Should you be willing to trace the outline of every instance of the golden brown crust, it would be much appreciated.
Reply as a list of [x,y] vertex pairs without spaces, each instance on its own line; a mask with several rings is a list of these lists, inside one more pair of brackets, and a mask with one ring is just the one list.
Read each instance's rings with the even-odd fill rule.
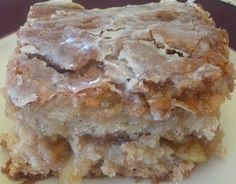
[[29,174],[25,175],[25,174],[20,172],[16,173],[13,175],[10,174],[10,166],[12,162],[12,161],[13,160],[9,159],[6,164],[5,167],[2,167],[1,170],[2,173],[8,176],[8,178],[14,181],[18,181],[22,183],[20,184],[34,184],[38,181],[43,180],[52,176],[54,175],[51,173],[47,175],[35,175]]
[[[144,107],[140,103],[137,114],[143,113],[147,103],[150,107],[161,99],[152,94],[152,90],[164,84],[170,81],[173,86],[167,99],[164,94],[166,104],[162,107],[154,107],[149,110],[154,119],[164,119],[171,110],[176,107],[174,101],[185,94],[184,90],[200,91],[202,87],[210,93],[215,93],[214,89],[226,82],[224,90],[218,92],[222,100],[213,97],[213,101],[218,101],[215,110],[211,104],[206,104],[210,110],[205,112],[204,108],[193,108],[189,103],[193,97],[188,98],[188,102],[181,101],[180,106],[200,114],[210,115],[216,113],[219,106],[233,89],[233,81],[235,74],[233,67],[228,60],[228,36],[226,31],[215,28],[214,22],[205,11],[196,5],[168,2],[166,3],[154,3],[138,6],[132,6],[102,10],[98,9],[92,10],[80,10],[44,4],[35,5],[31,9],[27,22],[19,31],[19,47],[9,63],[8,72],[7,92],[15,106],[21,107],[33,102],[45,103],[60,92],[71,93],[78,93],[94,88],[106,88],[117,91],[130,97],[133,93],[138,93],[145,97],[146,102]],[[195,102],[194,107],[201,106],[201,102]],[[147,82],[154,84],[147,86],[142,84]],[[222,83],[215,86],[222,78]],[[208,84],[203,83],[208,80]],[[45,86],[47,90],[41,87]],[[177,92],[180,97],[176,96]],[[119,16],[115,16],[118,12]]]

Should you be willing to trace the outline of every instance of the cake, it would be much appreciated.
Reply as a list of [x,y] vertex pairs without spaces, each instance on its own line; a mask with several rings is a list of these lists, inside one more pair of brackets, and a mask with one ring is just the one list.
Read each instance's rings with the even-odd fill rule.
[[8,151],[10,159],[4,170],[7,175],[13,178],[45,178],[53,175],[58,177],[61,184],[78,183],[85,177],[113,177],[117,176],[141,178],[151,178],[155,181],[179,181],[190,174],[197,165],[204,163],[221,152],[221,147],[223,135],[219,121],[221,104],[229,97],[234,87],[235,71],[233,65],[229,60],[228,36],[226,31],[216,27],[214,22],[210,16],[201,6],[189,1],[184,3],[171,0],[161,2],[104,9],[94,9],[88,10],[77,4],[68,2],[52,1],[36,4],[31,7],[27,21],[18,32],[18,45],[8,63],[5,93],[6,101],[6,115],[16,122],[15,132],[1,136],[2,146]]

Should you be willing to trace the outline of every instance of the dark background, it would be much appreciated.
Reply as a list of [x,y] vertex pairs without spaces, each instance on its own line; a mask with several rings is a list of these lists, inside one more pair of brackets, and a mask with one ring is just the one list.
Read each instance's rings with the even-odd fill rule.
[[[41,0],[0,0],[0,38],[15,31],[22,25],[23,25],[26,19],[27,14],[29,10],[29,6]],[[236,50],[236,8],[228,4],[221,2],[217,0],[196,0],[196,2],[201,4],[204,8],[206,10],[210,12],[218,27],[223,28],[227,30],[230,36],[230,46]],[[87,8],[93,8],[95,7],[102,8],[114,6],[120,6],[130,4],[141,4],[149,2],[154,2],[158,0],[74,0],[74,2],[78,2]],[[46,1],[42,0],[40,1]]]

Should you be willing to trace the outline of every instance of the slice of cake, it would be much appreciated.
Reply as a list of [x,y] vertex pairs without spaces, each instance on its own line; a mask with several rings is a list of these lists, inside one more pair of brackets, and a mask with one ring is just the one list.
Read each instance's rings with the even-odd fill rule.
[[53,174],[57,176],[62,184],[68,184],[79,183],[84,177],[117,176],[128,176],[144,178],[152,177],[156,181],[177,181],[188,175],[198,164],[206,162],[220,151],[223,134],[220,129],[219,114],[219,109],[224,100],[229,97],[234,87],[235,72],[233,66],[229,61],[228,38],[226,31],[217,28],[207,12],[197,5],[191,2],[182,3],[171,0],[154,3],[105,9],[97,9],[87,10],[80,6],[72,3],[64,4],[58,1],[36,4],[32,6],[25,24],[18,32],[18,45],[9,62],[6,86],[6,95],[7,105],[6,114],[17,122],[15,132],[7,135],[2,135],[2,144],[10,154],[10,160],[5,169],[6,173],[12,177],[20,176],[24,178],[35,176],[47,177]]

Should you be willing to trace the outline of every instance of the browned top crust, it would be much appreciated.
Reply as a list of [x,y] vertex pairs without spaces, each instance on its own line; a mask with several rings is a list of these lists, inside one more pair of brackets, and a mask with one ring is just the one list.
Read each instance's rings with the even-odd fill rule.
[[[72,94],[85,92],[91,88],[104,88],[126,97],[137,94],[143,98],[131,98],[134,104],[144,104],[149,108],[155,120],[162,119],[166,113],[177,106],[193,112],[210,114],[216,112],[221,102],[233,89],[234,68],[228,60],[228,36],[226,31],[216,28],[214,23],[209,14],[193,3],[182,3],[169,0],[158,3],[154,3],[105,9],[96,9],[88,10],[81,8],[57,6],[42,3],[34,5],[31,9],[26,23],[18,32],[18,47],[8,66],[7,93],[15,106],[22,107],[31,102],[38,101],[43,104],[51,99],[59,93]],[[207,107],[202,103],[209,103]],[[213,104],[215,108],[211,111]]]

